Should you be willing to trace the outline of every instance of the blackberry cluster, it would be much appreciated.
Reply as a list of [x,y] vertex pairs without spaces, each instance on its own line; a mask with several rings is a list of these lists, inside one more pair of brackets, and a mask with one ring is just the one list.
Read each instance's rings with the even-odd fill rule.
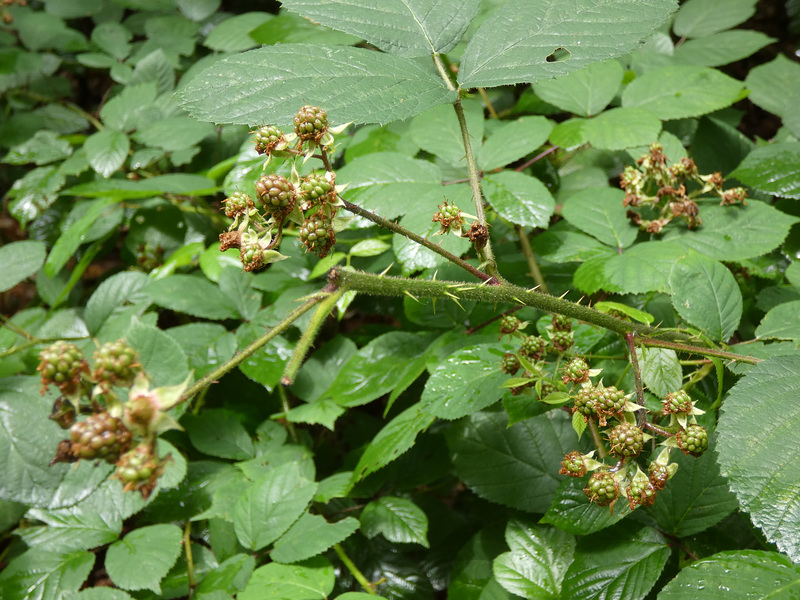
[[331,219],[326,217],[320,213],[315,213],[304,220],[299,232],[300,239],[307,250],[315,253],[321,258],[325,256],[333,246],[335,242],[335,236]]
[[126,452],[130,446],[132,437],[130,432],[120,419],[113,417],[106,412],[102,412],[91,415],[83,421],[75,423],[70,429],[70,455],[76,459],[102,459],[110,463],[116,462],[122,452]]
[[501,370],[505,373],[512,376],[516,374],[521,367],[520,361],[516,354],[512,353],[505,353],[501,361]]
[[51,385],[55,385],[64,395],[71,396],[79,391],[82,375],[89,373],[89,366],[81,351],[73,344],[60,340],[51,344],[39,353],[40,363],[37,369],[40,373],[42,382],[42,394]]
[[120,386],[130,386],[133,382],[135,375],[141,371],[141,366],[138,362],[136,352],[121,339],[114,342],[108,342],[95,352],[93,357],[95,365],[93,376],[94,380],[103,386],[115,385]]
[[514,333],[520,326],[521,322],[516,316],[512,315],[504,315],[500,321],[499,330],[502,335],[506,335]]
[[565,384],[570,382],[575,383],[583,383],[589,381],[589,367],[585,360],[579,357],[575,357],[568,362],[564,367],[562,379]]
[[637,456],[642,451],[644,443],[644,438],[642,430],[638,427],[624,421],[607,432],[610,448],[612,453],[622,458]]
[[268,155],[272,153],[281,145],[285,145],[286,141],[283,131],[272,125],[265,125],[256,130],[254,138],[255,146],[256,151],[260,154],[264,154]]
[[541,360],[544,354],[546,348],[546,344],[543,338],[536,336],[526,336],[523,341],[519,351],[521,355],[525,356],[525,357],[535,361]]
[[609,506],[619,497],[620,493],[619,486],[611,473],[600,471],[592,474],[584,491],[584,492],[590,500],[600,506]]
[[675,437],[679,448],[684,454],[699,457],[708,449],[708,431],[703,427],[696,424],[690,424],[683,430],[678,432]]
[[117,462],[117,469],[112,477],[121,480],[124,491],[137,491],[141,493],[143,498],[147,499],[152,492],[156,485],[158,477],[163,473],[165,462],[157,456],[150,445],[143,443],[122,455]]
[[255,184],[255,189],[259,200],[263,206],[266,213],[270,215],[278,222],[282,222],[291,212],[294,207],[297,196],[297,192],[294,185],[281,175],[273,174],[264,174]]
[[307,105],[300,109],[294,118],[295,132],[301,141],[318,143],[328,130],[329,124],[327,117],[326,111],[318,107]]

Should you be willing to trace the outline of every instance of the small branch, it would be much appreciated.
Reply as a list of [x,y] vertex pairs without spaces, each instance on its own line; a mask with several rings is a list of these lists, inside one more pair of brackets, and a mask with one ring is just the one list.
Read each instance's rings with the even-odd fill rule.
[[196,584],[195,579],[193,557],[191,547],[191,521],[187,521],[184,528],[183,542],[185,555],[187,564],[187,571],[189,590],[188,598],[191,598]]
[[588,428],[599,457],[601,460],[607,456],[607,452],[604,444],[600,436],[596,424],[591,418],[588,422]]
[[491,281],[492,277],[469,264],[469,263],[447,251],[427,239],[404,228],[396,223],[383,218],[346,200],[341,199],[344,204],[345,209],[357,215],[367,219],[388,230],[403,236],[427,248],[445,258],[449,261],[457,265],[482,281]]
[[514,170],[519,172],[529,167],[530,166],[556,150],[560,148],[558,147],[560,146],[554,145],[528,161],[525,163],[515,168]]
[[713,348],[701,348],[671,341],[659,340],[644,338],[638,338],[634,341],[637,345],[644,346],[657,347],[673,349],[680,352],[692,354],[699,354],[705,356],[716,357],[749,364],[756,364],[764,360],[759,358],[746,356]]
[[[629,356],[630,363],[633,371],[637,401],[638,405],[644,407],[645,402],[643,386],[641,376],[641,372],[639,367],[634,338],[634,333],[629,333],[625,335]],[[642,427],[647,420],[645,410],[638,410],[636,414],[637,422],[638,427]]]
[[[291,409],[286,388],[282,385],[278,387],[278,391],[281,401],[282,408],[285,416]],[[288,420],[289,419],[284,418],[285,425],[292,439],[295,443],[299,443],[299,438],[293,423]]]
[[277,325],[252,343],[225,363],[190,386],[182,396],[180,402],[184,402],[190,399],[199,392],[232,370],[262,347],[272,339],[287,329],[296,320],[328,295],[324,288],[323,291],[315,295],[293,311]]
[[440,76],[450,91],[456,91],[456,88],[451,80],[446,68],[439,53],[434,53],[432,56],[435,65],[438,71]]
[[485,104],[489,113],[491,118],[495,119],[499,119],[499,116],[492,104],[484,88],[477,88],[479,93]]
[[515,225],[515,227],[522,250],[528,264],[531,276],[536,284],[538,289],[543,293],[548,293],[548,288],[535,257],[529,240],[522,225]]
[[646,421],[643,425],[646,428],[662,436],[667,437],[671,437],[675,435],[675,434],[664,429],[650,422]]
[[333,545],[334,551],[335,551],[344,565],[365,591],[368,594],[377,596],[377,593],[372,585],[353,562],[339,543]]
[[324,321],[334,308],[336,304],[346,290],[346,286],[340,286],[319,303],[307,327],[299,339],[291,356],[285,368],[280,382],[283,387],[289,387],[294,381],[301,365],[318,332]]

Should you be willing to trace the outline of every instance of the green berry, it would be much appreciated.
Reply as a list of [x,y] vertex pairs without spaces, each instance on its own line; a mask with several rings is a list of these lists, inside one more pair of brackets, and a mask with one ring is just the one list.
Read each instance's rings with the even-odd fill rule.
[[564,366],[564,373],[562,377],[563,382],[583,383],[589,380],[589,367],[585,360],[579,357],[575,357]]
[[625,392],[620,390],[613,386],[609,386],[601,389],[597,389],[595,406],[599,419],[600,425],[605,425],[607,417],[619,417],[622,413],[627,401]]
[[684,454],[699,457],[708,449],[708,432],[703,426],[692,424],[687,426],[685,430],[679,431],[676,435],[676,439],[679,447]]
[[552,333],[552,344],[554,352],[563,353],[573,346],[573,340],[572,334],[570,331],[562,330],[557,330]]
[[554,314],[552,318],[552,326],[554,331],[570,331],[572,326],[571,320],[567,315]]
[[258,198],[263,205],[267,213],[271,215],[278,221],[283,220],[292,210],[295,204],[297,193],[294,185],[281,175],[273,174],[264,174],[255,184],[255,188]]
[[240,259],[245,271],[253,271],[258,269],[262,266],[264,250],[257,241],[247,243],[242,243],[240,247]]
[[636,456],[641,452],[644,444],[644,438],[642,430],[638,427],[629,423],[622,423],[608,431],[608,436],[611,452],[622,458]]
[[131,434],[120,419],[110,416],[106,411],[89,416],[86,420],[74,424],[70,429],[70,454],[77,459],[104,459],[111,464],[119,458],[120,453],[127,451],[131,442]]
[[329,125],[326,112],[318,107],[307,105],[300,109],[294,118],[295,132],[301,141],[310,141],[317,143],[327,131]]
[[446,199],[443,204],[438,206],[439,210],[433,216],[432,221],[441,223],[442,233],[449,231],[451,227],[452,227],[460,231],[463,224],[463,219],[461,209],[457,206],[453,204],[449,204]]
[[265,125],[256,130],[254,139],[256,151],[260,154],[271,154],[279,144],[285,141],[284,134],[281,130],[274,126],[270,125]]
[[108,342],[95,352],[93,357],[95,365],[92,377],[98,383],[106,386],[110,385],[127,386],[131,385],[136,374],[141,370],[141,366],[138,362],[138,354],[121,339],[114,342]]
[[324,175],[312,174],[305,177],[300,183],[300,188],[299,195],[302,202],[301,209],[306,210],[325,202],[333,202],[336,198],[336,194],[333,180],[329,181]]
[[583,414],[586,421],[592,417],[597,416],[597,389],[590,387],[582,387],[579,391],[576,397],[574,398],[572,410],[573,414],[576,412]]
[[518,329],[521,324],[521,322],[516,316],[512,315],[504,315],[501,319],[499,329],[501,334],[505,335],[514,333]]
[[123,484],[124,491],[139,491],[145,500],[155,487],[159,476],[163,473],[165,463],[156,456],[148,444],[142,443],[121,456],[117,462],[117,468],[113,477],[120,480]]
[[649,480],[655,490],[663,490],[669,478],[669,472],[667,466],[654,461],[650,463],[648,468]]
[[223,202],[225,215],[230,218],[235,218],[246,214],[256,206],[250,196],[241,192],[235,192]]
[[73,344],[60,340],[48,346],[39,354],[40,363],[37,369],[40,373],[42,382],[42,393],[52,384],[57,386],[65,395],[72,395],[78,390],[81,379],[81,374],[89,372],[88,363],[79,349]]
[[522,355],[535,361],[541,359],[544,353],[546,344],[543,338],[536,336],[526,336],[523,341],[519,351]]
[[605,472],[596,472],[592,474],[584,491],[590,501],[602,506],[607,506],[613,503],[619,497],[619,487],[612,474]]
[[635,510],[636,506],[651,506],[655,501],[658,489],[649,480],[645,479],[642,480],[634,479],[626,490],[631,510]]
[[577,451],[573,451],[567,454],[566,454],[561,464],[561,469],[559,470],[559,474],[577,478],[583,477],[587,472],[587,466],[583,455]]
[[683,390],[678,390],[680,391],[670,393],[662,400],[662,410],[664,414],[675,414],[682,413],[686,414],[690,413],[693,407],[692,401],[688,394]]
[[505,373],[512,376],[517,373],[521,366],[519,359],[514,353],[505,353],[501,361],[501,370]]
[[299,236],[307,251],[316,253],[320,258],[325,257],[335,242],[335,236],[331,219],[319,213],[317,213],[305,219],[299,231]]

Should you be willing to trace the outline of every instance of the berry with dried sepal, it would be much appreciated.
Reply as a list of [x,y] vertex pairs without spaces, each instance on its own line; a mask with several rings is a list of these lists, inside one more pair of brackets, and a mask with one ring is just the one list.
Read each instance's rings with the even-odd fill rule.
[[76,459],[103,459],[110,463],[114,463],[119,458],[120,454],[127,451],[130,446],[132,437],[130,432],[125,426],[120,419],[113,417],[107,412],[102,412],[90,416],[85,420],[74,424],[70,429],[70,454]]
[[625,392],[620,390],[612,386],[597,389],[595,409],[599,418],[600,425],[605,425],[608,418],[615,417],[619,418],[624,411],[627,400]]
[[48,418],[54,421],[63,429],[69,429],[75,422],[77,414],[75,406],[64,398],[63,396],[59,396],[54,403],[51,413]]
[[138,354],[121,339],[114,342],[108,342],[95,352],[93,357],[95,366],[92,376],[97,383],[104,387],[112,385],[123,386],[130,386],[136,374],[141,370],[141,366],[138,362]]
[[588,365],[585,360],[579,357],[575,357],[568,362],[564,367],[564,372],[562,376],[562,381],[565,383],[573,382],[574,383],[583,383],[589,381],[590,370]]
[[636,506],[651,506],[655,501],[658,490],[649,479],[647,475],[637,468],[637,472],[630,484],[625,491],[631,510],[635,510]]
[[501,370],[505,373],[512,376],[516,374],[521,367],[520,361],[516,354],[508,352],[510,353],[505,353],[501,361]]
[[540,389],[541,387],[541,393],[539,396],[540,399],[546,398],[550,394],[559,391],[555,384],[550,381],[546,380],[541,380]]
[[641,452],[644,444],[644,434],[640,428],[632,424],[624,422],[618,425],[607,432],[611,452],[621,458],[636,456]]
[[258,128],[255,132],[254,138],[256,151],[260,154],[265,154],[270,155],[276,150],[282,149],[286,147],[286,140],[283,131],[276,127],[271,125],[266,125]]
[[146,500],[155,487],[158,479],[163,472],[166,461],[159,458],[148,443],[142,443],[121,456],[117,462],[117,469],[112,477],[122,481],[124,491],[139,491]]
[[41,373],[42,387],[42,394],[52,384],[58,387],[64,395],[71,396],[79,390],[82,374],[89,373],[88,363],[79,349],[73,344],[60,340],[45,347],[39,355],[40,363],[37,369]]
[[240,259],[245,271],[251,271],[258,270],[263,264],[264,251],[260,243],[256,240],[247,242],[241,243],[240,248]]
[[432,222],[439,222],[441,226],[441,233],[447,233],[452,227],[456,232],[460,232],[463,225],[463,217],[460,208],[454,204],[449,204],[446,199],[443,204],[438,205],[439,210],[433,215]]
[[578,451],[572,451],[565,455],[564,459],[562,461],[559,474],[566,475],[570,477],[579,478],[584,476],[588,472],[586,462],[583,454]]
[[277,221],[282,221],[293,210],[296,200],[297,192],[293,184],[281,175],[273,174],[264,174],[255,184],[255,189],[259,200],[264,205],[265,211]]
[[319,213],[317,213],[306,218],[300,228],[299,233],[300,238],[307,251],[314,252],[321,258],[325,257],[335,242],[335,236],[331,219]]
[[513,334],[521,325],[521,321],[516,316],[512,315],[504,315],[500,321],[499,329],[501,334],[505,335],[509,334]]
[[691,455],[697,457],[701,456],[708,448],[708,431],[703,427],[696,424],[689,424],[685,430],[679,431],[676,435],[676,439],[678,446],[683,453],[687,455]]
[[307,105],[300,109],[294,118],[295,132],[301,141],[310,141],[316,144],[324,136],[328,129],[329,124],[326,112],[318,107]]
[[597,398],[599,390],[588,386],[580,389],[577,395],[574,399],[572,409],[572,413],[578,412],[584,415],[584,420],[588,422],[591,417],[597,416]]
[[236,192],[224,200],[224,213],[227,217],[236,219],[247,215],[255,206],[253,199],[247,194],[240,192]]
[[299,197],[301,201],[300,208],[305,211],[326,202],[331,203],[336,201],[335,176],[333,173],[329,172],[324,175],[314,174],[309,175],[302,179],[300,183]]
[[536,336],[526,336],[524,339],[520,348],[520,354],[535,361],[541,359],[544,353],[546,345],[545,341],[543,338]]
[[670,447],[665,447],[660,453],[658,457],[649,464],[648,471],[649,481],[657,491],[664,489],[667,481],[674,475],[678,468],[677,463],[669,463],[670,451]]
[[558,314],[554,314],[552,318],[552,326],[554,331],[571,331],[572,326],[572,322],[569,316]]
[[601,471],[593,473],[588,482],[587,487],[583,490],[590,501],[600,506],[606,506],[610,505],[618,498],[620,493],[618,484],[611,473]]
[[573,337],[571,331],[561,330],[555,330],[551,335],[551,341],[554,352],[563,353],[569,350],[573,344]]
[[678,390],[680,391],[668,393],[666,397],[662,400],[662,412],[665,414],[680,414],[678,413],[688,414],[692,412],[693,405],[692,401],[687,392],[683,390]]

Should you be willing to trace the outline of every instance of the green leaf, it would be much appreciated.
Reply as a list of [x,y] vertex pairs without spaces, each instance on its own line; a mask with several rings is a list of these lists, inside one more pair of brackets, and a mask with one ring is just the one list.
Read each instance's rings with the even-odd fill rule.
[[413,405],[395,417],[375,435],[365,450],[353,472],[352,482],[356,483],[368,475],[382,468],[412,447],[419,433],[424,431],[434,422],[435,417],[422,411],[418,403]]
[[238,600],[326,600],[333,590],[335,582],[335,572],[333,567],[325,557],[315,557],[302,564],[290,565],[284,565],[277,563],[270,563],[255,570],[244,590],[237,595]]
[[[456,113],[451,105],[441,105],[430,109],[417,116],[410,122],[409,133],[411,140],[423,149],[441,158],[451,165],[462,169],[466,168],[465,152],[463,138]],[[474,101],[464,101],[464,110],[467,127],[473,139],[479,140],[483,138],[484,125],[483,108],[482,102]]]
[[0,264],[4,265],[0,275],[0,292],[7,291],[37,272],[45,261],[46,247],[42,241],[25,240],[6,244],[0,248]]
[[74,255],[87,236],[86,234],[98,219],[102,218],[104,213],[112,212],[118,208],[111,206],[116,204],[116,198],[105,198],[94,201],[83,216],[73,223],[69,227],[57,240],[48,256],[44,269],[45,274],[50,277],[54,277]]
[[546,228],[555,208],[555,201],[546,186],[540,180],[518,172],[505,170],[496,174],[486,175],[483,180],[483,189],[488,201],[499,215],[514,224],[530,227],[537,227]]
[[569,534],[552,527],[536,525],[534,521],[525,521],[518,519],[511,519],[508,523],[505,536],[511,551],[500,555],[493,560],[494,575],[502,587],[511,592],[529,600],[555,600],[561,597],[560,593],[563,579],[572,560],[575,547],[575,538]]
[[126,592],[118,589],[106,587],[94,587],[90,588],[86,588],[79,592],[65,595],[63,600],[133,600],[132,596]]
[[361,528],[362,532],[366,537],[371,538],[381,533],[389,541],[401,543],[415,543],[430,548],[427,538],[428,526],[428,519],[424,512],[412,501],[404,498],[393,496],[384,496],[379,499],[369,503],[364,509],[360,517]]
[[154,120],[160,119],[161,113],[154,104],[157,96],[157,90],[154,82],[136,85],[128,85],[117,95],[104,104],[100,111],[100,116],[107,127],[122,131],[129,131]]
[[255,558],[244,554],[235,554],[225,560],[217,567],[205,575],[194,591],[199,596],[216,591],[223,591],[232,594],[243,590],[255,567]]
[[748,99],[765,110],[785,119],[795,113],[795,104],[794,100],[800,92],[800,65],[779,53],[774,60],[751,69],[748,73],[744,83],[751,92]]
[[203,176],[183,173],[166,174],[136,181],[120,180],[96,181],[77,185],[63,191],[61,195],[72,196],[80,196],[88,198],[106,196],[113,196],[120,199],[130,199],[149,198],[159,194],[201,195],[212,195],[218,190],[213,181]]
[[[461,61],[458,78],[461,87],[490,87],[549,79],[632,51],[640,41],[665,22],[678,5],[672,0],[641,0],[634,3],[627,0],[577,0],[568,7],[557,1],[544,2],[533,5],[527,0],[509,0],[494,12],[475,33],[468,44]],[[565,49],[569,54],[567,58],[560,60],[554,55],[558,49]]]
[[654,114],[647,110],[635,108],[613,108],[583,123],[582,133],[587,141],[597,148],[608,150],[619,150],[649,144],[658,137],[661,130],[661,122]]
[[603,244],[589,236],[561,227],[557,224],[541,234],[536,236],[533,241],[536,254],[548,261],[557,263],[564,262],[583,262],[597,256],[607,256],[614,252],[612,248]]
[[72,154],[72,148],[68,141],[59,138],[56,132],[48,130],[39,130],[31,137],[21,144],[16,145],[3,157],[2,162],[20,165],[33,162],[37,165],[42,165],[65,159]]
[[628,305],[612,301],[601,301],[594,304],[594,308],[599,311],[608,314],[620,313],[636,321],[650,325],[656,318],[651,314]]
[[553,123],[544,117],[540,116],[524,116],[511,121],[506,122],[495,129],[478,150],[476,158],[480,169],[484,171],[490,171],[510,164],[531,153],[545,143],[553,127]]
[[[673,57],[676,62],[707,67],[713,67],[725,65],[748,57],[777,40],[758,31],[742,30],[735,30],[731,31],[724,31],[705,37],[687,41],[675,48]],[[748,99],[755,102],[752,91]],[[749,78],[755,69],[748,74]]]
[[207,136],[215,134],[215,129],[210,123],[198,121],[186,116],[173,116],[146,124],[139,128],[134,136],[137,141],[148,146],[162,149],[168,152],[175,152],[198,144]]
[[[266,122],[282,126],[290,124],[299,107],[305,104],[322,106],[334,122],[384,123],[409,118],[437,105],[455,101],[457,92],[448,90],[439,78],[412,60],[358,48],[299,44],[289,44],[262,48],[219,61],[195,77],[177,94],[191,114],[199,119],[220,123],[252,124]],[[237,102],[231,102],[231,97],[242,98]],[[257,72],[259,77],[254,81],[253,74]]]
[[236,339],[234,333],[228,331],[221,325],[209,323],[191,323],[184,325],[170,328],[165,332],[180,345],[189,362],[189,368],[193,370],[195,378],[198,379],[233,357],[236,351]]
[[757,201],[749,201],[747,206],[702,206],[700,215],[703,221],[703,226],[697,230],[691,231],[677,228],[666,232],[664,239],[675,242],[723,262],[737,261],[756,257],[770,252],[781,244],[789,232],[790,227],[800,219],[786,214],[765,203]]
[[116,586],[128,590],[150,589],[157,594],[161,593],[160,583],[177,560],[182,550],[182,532],[179,527],[169,524],[157,524],[138,528],[126,535],[124,539],[116,542],[108,548],[105,560],[105,566],[109,576]]
[[124,132],[106,129],[93,134],[86,139],[84,146],[89,163],[96,172],[105,178],[109,177],[121,167],[127,158],[130,147],[130,141]]
[[739,507],[735,497],[728,488],[728,481],[720,475],[716,451],[708,450],[698,458],[685,455],[681,452],[673,451],[669,461],[678,465],[678,470],[663,490],[659,491],[654,504],[646,509],[648,514],[654,519],[661,531],[683,538],[697,534],[715,525]]
[[349,517],[334,523],[329,523],[321,516],[304,513],[296,523],[276,542],[269,556],[274,561],[280,563],[295,563],[310,558],[327,550],[334,545],[343,541],[352,534],[359,529],[359,520]]
[[187,359],[179,345],[168,335],[156,327],[137,320],[135,320],[125,336],[130,346],[138,353],[139,361],[155,386],[177,385],[186,379],[189,373]]
[[[250,379],[263,385],[271,390],[279,382],[286,364],[290,358],[294,345],[282,336],[276,336],[266,345],[249,356],[239,365],[239,369]],[[255,340],[260,332],[250,327],[240,327],[237,332],[238,347],[243,348]]]
[[239,52],[253,48],[259,45],[249,34],[253,30],[275,16],[265,12],[247,12],[230,17],[216,26],[208,35],[203,43],[206,47],[218,52]]
[[80,551],[64,554],[31,549],[9,561],[0,574],[0,592],[4,598],[26,600],[61,600],[63,592],[77,591],[86,580],[93,567],[95,560],[94,552]]
[[671,349],[648,347],[637,348],[637,356],[643,382],[652,393],[661,398],[665,397],[668,393],[675,392],[681,389],[682,381],[682,368],[678,360],[676,352]]
[[795,300],[778,305],[768,311],[756,330],[756,337],[760,339],[779,339],[800,340],[800,325],[797,318],[800,310],[800,300]]
[[92,29],[91,40],[104,52],[117,60],[123,60],[130,54],[132,47],[130,43],[133,36],[132,32],[120,23],[113,21],[107,21],[97,25]]
[[747,185],[763,192],[789,198],[800,199],[800,153],[800,141],[789,143],[776,143],[754,149],[730,175]]
[[398,382],[405,379],[411,373],[421,374],[425,369],[426,360],[425,350],[432,340],[428,335],[405,332],[390,332],[374,339],[360,350],[345,364],[323,397],[332,397],[339,405],[347,407],[362,405],[392,391]]
[[65,553],[80,550],[85,550],[109,544],[117,539],[122,530],[122,520],[101,512],[82,510],[80,502],[78,505],[52,511],[33,508],[26,514],[26,518],[41,521],[44,525],[27,527],[18,532],[21,538],[29,547],[39,546],[48,550]]
[[352,247],[349,253],[351,256],[366,257],[377,256],[391,248],[388,243],[378,239],[367,239],[358,242]]
[[750,18],[755,12],[756,0],[686,0],[676,14],[673,26],[674,33],[678,36],[693,38],[698,38],[706,36],[734,27]]
[[661,68],[650,70],[633,80],[626,88],[622,95],[622,106],[627,107],[645,109],[665,120],[695,117],[727,107],[742,98],[743,84],[717,70],[693,65],[670,65]]
[[[168,309],[208,319],[221,320],[237,316],[231,305],[231,301],[217,286],[203,277],[192,275],[175,274],[160,280],[153,281],[143,292],[156,304]],[[204,300],[198,303],[199,298]]]
[[242,545],[254,551],[262,549],[276,540],[293,525],[296,520],[304,513],[315,492],[316,484],[304,478],[297,463],[288,463],[273,469],[250,486],[237,500],[233,509],[233,518],[236,534]]
[[730,271],[719,262],[699,254],[690,254],[674,264],[669,276],[669,281],[672,293],[671,299],[673,306],[679,315],[688,322],[704,331],[714,339],[722,341],[728,340],[737,329],[742,315],[742,295],[737,283]]
[[188,416],[187,427],[190,439],[195,448],[208,455],[235,460],[246,460],[255,456],[255,451],[251,437],[234,413],[221,409],[204,410],[199,416]]
[[200,22],[212,15],[219,9],[222,0],[177,0],[178,8],[185,17],[193,21]]
[[[175,85],[175,78],[174,69],[170,60],[162,48],[158,48],[138,61],[130,78],[126,83],[128,85],[134,85],[154,82],[158,91],[161,94],[172,92]],[[166,42],[168,39],[165,35],[162,39]]]
[[509,377],[499,369],[499,365],[503,355],[509,349],[498,343],[465,347],[458,350],[439,365],[427,381],[420,400],[421,409],[425,412],[444,419],[453,420],[473,413],[497,402],[503,395],[502,386]]
[[30,221],[35,219],[52,205],[58,197],[58,193],[66,180],[65,176],[55,165],[36,168],[15,181],[7,194],[12,200],[9,206],[9,213],[24,226]]
[[583,490],[587,482],[583,479],[568,478],[560,483],[552,503],[540,522],[553,525],[566,532],[576,535],[588,535],[606,528],[625,518],[631,511],[628,503],[621,499],[615,504],[613,512],[606,507],[601,507],[589,501]]
[[314,22],[357,36],[386,52],[411,57],[421,57],[450,51],[460,40],[479,8],[480,0],[465,0],[458,3],[458,8],[449,3],[435,0],[383,0],[380,4],[367,5],[357,0],[335,0],[323,3],[313,0],[284,0],[283,7],[299,14]]
[[472,414],[449,429],[447,435],[448,445],[457,474],[477,495],[488,500],[529,512],[545,512],[551,504],[553,495],[561,479],[555,468],[567,453],[577,446],[577,437],[572,428],[569,417],[557,410],[507,427],[508,419],[504,413],[484,411]]
[[595,238],[606,245],[619,248],[624,248],[633,244],[638,234],[638,229],[630,223],[626,216],[623,204],[624,192],[618,189],[608,188],[587,188],[570,197],[564,205],[562,211],[563,217],[572,225]]
[[730,488],[736,495],[742,510],[749,512],[752,522],[762,529],[765,536],[794,561],[800,560],[800,521],[791,517],[800,511],[800,440],[795,433],[800,425],[800,410],[797,399],[800,389],[800,357],[796,354],[771,358],[754,366],[731,390],[724,402],[717,430],[719,438],[717,448],[722,474],[729,479]]
[[143,273],[132,271],[126,271],[115,274],[101,282],[87,302],[84,312],[84,320],[89,331],[92,335],[96,335],[104,323],[116,309],[121,308],[124,303],[132,298],[136,293],[150,282],[149,278]]
[[643,600],[658,579],[670,555],[670,548],[665,538],[655,529],[644,527],[636,530],[627,524],[618,526],[610,532],[583,538],[578,542],[573,561],[567,572],[562,585],[563,598],[600,598],[634,600]]
[[456,600],[511,600],[512,596],[501,587],[493,575],[492,566],[492,560],[506,549],[506,543],[502,536],[503,532],[497,526],[489,525],[477,533],[469,542],[463,546],[456,557],[448,588],[448,596]]
[[551,80],[543,80],[533,84],[533,90],[539,98],[564,110],[586,118],[598,114],[614,99],[622,83],[624,70],[621,64],[616,60],[609,60],[604,62],[593,63],[585,68]]

